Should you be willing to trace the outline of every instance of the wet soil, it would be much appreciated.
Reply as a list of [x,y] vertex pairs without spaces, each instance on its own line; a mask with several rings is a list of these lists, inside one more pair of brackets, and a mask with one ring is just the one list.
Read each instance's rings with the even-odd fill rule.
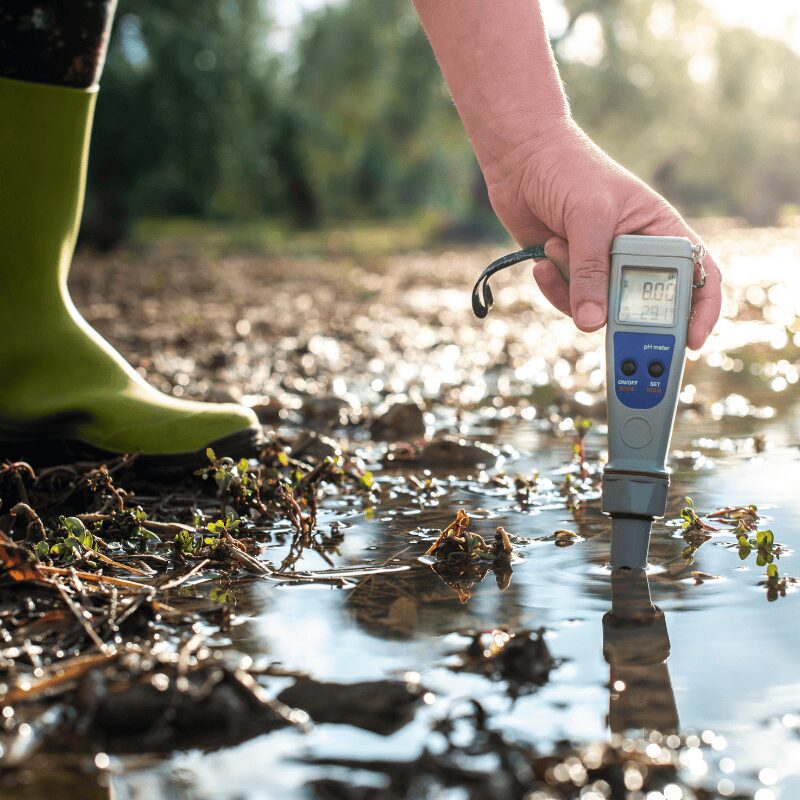
[[[157,387],[181,397],[240,401],[257,409],[271,446],[246,466],[216,464],[207,475],[165,485],[140,477],[131,464],[75,465],[60,473],[4,472],[4,514],[25,495],[55,542],[60,516],[105,515],[94,535],[111,544],[116,567],[49,555],[37,562],[12,559],[37,539],[36,521],[18,512],[2,560],[18,565],[0,580],[0,679],[4,696],[0,797],[124,797],[129,798],[648,798],[792,798],[800,794],[800,688],[795,661],[800,632],[796,587],[798,427],[800,228],[753,230],[706,222],[707,239],[728,269],[724,318],[705,350],[689,361],[671,457],[673,476],[668,517],[654,528],[649,572],[614,587],[607,567],[609,524],[599,511],[598,482],[605,448],[602,334],[582,335],[538,298],[526,267],[495,281],[495,310],[484,323],[471,317],[471,281],[500,250],[488,247],[377,254],[332,244],[322,253],[281,257],[185,236],[160,237],[107,257],[80,254],[71,283],[79,308]],[[507,531],[514,551],[507,564],[457,557],[457,568],[425,555],[462,508],[470,517],[469,531],[492,543],[498,526]],[[140,506],[159,543],[123,526],[123,515]],[[153,591],[91,582],[97,572]],[[241,487],[250,474],[264,508]],[[297,509],[280,492],[289,484]]]

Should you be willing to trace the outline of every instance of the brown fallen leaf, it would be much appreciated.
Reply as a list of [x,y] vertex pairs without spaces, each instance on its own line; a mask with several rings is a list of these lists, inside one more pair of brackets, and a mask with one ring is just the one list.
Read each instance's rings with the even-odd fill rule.
[[7,534],[0,532],[0,562],[14,581],[24,581],[29,580],[38,581],[45,579],[28,551],[13,541]]
[[695,580],[695,585],[699,585],[709,580],[717,580],[721,578],[721,576],[703,572],[701,571],[695,570],[691,572]]

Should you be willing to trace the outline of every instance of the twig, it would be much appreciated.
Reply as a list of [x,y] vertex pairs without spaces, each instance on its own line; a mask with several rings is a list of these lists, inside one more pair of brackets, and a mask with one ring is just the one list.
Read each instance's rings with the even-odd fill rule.
[[46,541],[46,533],[44,525],[36,511],[24,502],[20,502],[13,507],[10,512],[11,517],[14,518],[22,513],[28,518],[29,522],[26,531],[26,538],[29,538],[28,534],[32,531],[38,533],[40,539]]
[[[155,588],[150,585],[138,583],[119,578],[97,574],[97,575],[83,571],[75,571],[75,574],[83,580],[98,583],[106,583],[120,587],[134,589],[141,591],[151,591]],[[68,569],[44,565],[36,565],[40,572],[56,575],[68,576],[73,573]]]
[[60,582],[56,581],[51,581],[84,630],[87,635],[102,653],[107,653],[109,650],[104,642],[100,639],[83,614],[81,607],[74,602]]
[[165,591],[173,589],[179,586],[190,578],[196,574],[208,564],[210,560],[206,558],[201,561],[191,569],[191,570],[180,577],[158,587],[158,591]]
[[61,665],[55,673],[30,684],[13,688],[3,696],[4,705],[32,699],[42,692],[52,688],[60,688],[67,689],[66,683],[79,677],[99,665],[110,662],[120,654],[116,651],[77,657]]
[[93,553],[99,560],[113,567],[127,571],[146,577],[154,575],[155,571],[151,570],[147,572],[136,567],[127,565],[112,559],[96,550]]

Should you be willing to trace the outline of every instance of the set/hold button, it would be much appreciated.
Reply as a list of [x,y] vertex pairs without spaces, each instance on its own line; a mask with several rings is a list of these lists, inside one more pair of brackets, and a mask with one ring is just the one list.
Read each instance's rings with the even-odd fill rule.
[[650,375],[655,378],[660,378],[664,374],[665,368],[663,363],[659,361],[651,361],[648,366],[648,371]]
[[626,359],[621,362],[620,368],[621,372],[626,376],[631,376],[635,373],[637,369],[637,365],[635,361],[631,359]]

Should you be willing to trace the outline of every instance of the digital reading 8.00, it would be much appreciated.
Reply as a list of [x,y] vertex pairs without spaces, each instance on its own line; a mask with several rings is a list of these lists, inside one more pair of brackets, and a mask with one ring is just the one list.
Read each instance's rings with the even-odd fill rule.
[[622,285],[619,309],[619,322],[672,325],[674,321],[676,298],[677,272],[673,270],[664,270],[628,267],[622,267]]

